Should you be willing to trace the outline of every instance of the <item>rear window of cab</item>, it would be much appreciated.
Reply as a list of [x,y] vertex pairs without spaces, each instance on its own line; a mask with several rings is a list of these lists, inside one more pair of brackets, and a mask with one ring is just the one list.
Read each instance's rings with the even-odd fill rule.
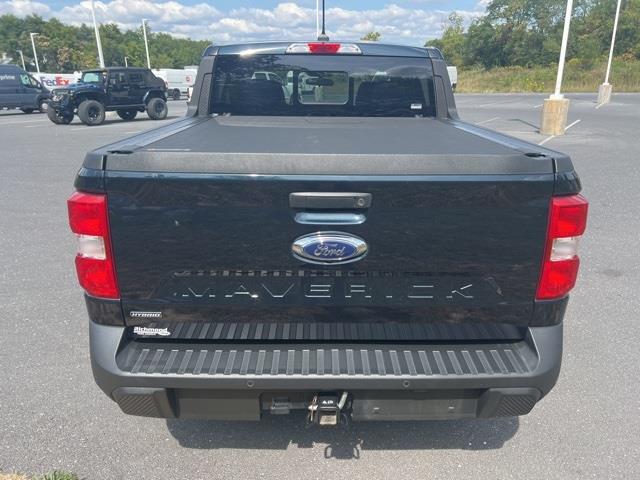
[[330,55],[286,55],[259,54],[250,56],[234,55],[221,55],[215,60],[212,102],[210,111],[217,114],[238,115],[338,116],[406,117],[411,116],[435,116],[433,74],[430,61],[424,58],[380,56]]

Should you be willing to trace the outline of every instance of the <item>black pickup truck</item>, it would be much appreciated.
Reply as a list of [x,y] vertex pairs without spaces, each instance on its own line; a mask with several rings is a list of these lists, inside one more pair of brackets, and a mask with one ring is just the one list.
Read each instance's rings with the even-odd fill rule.
[[346,420],[417,420],[525,415],[555,384],[561,364],[563,317],[578,270],[577,243],[585,228],[588,205],[569,157],[459,120],[444,60],[437,49],[362,43],[283,42],[209,47],[204,53],[186,118],[88,153],[68,203],[71,228],[80,241],[76,264],[89,312],[92,368],[98,385],[128,414],[162,417],[250,420],[303,408],[310,422],[331,426]]

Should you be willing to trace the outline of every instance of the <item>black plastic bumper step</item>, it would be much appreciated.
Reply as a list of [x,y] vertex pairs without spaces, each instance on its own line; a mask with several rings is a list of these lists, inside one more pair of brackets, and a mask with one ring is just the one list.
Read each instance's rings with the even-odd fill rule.
[[525,341],[505,343],[458,345],[343,345],[332,346],[322,345],[250,345],[154,343],[130,341],[122,348],[115,359],[121,370],[136,375],[249,376],[438,376],[474,376],[478,375],[499,376],[522,375],[531,372],[537,365],[537,355]]

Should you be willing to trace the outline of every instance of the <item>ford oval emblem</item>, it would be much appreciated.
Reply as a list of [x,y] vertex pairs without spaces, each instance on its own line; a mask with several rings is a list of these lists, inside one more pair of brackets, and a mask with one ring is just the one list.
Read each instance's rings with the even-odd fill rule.
[[305,262],[317,264],[340,264],[352,262],[362,259],[367,254],[368,246],[364,240],[356,236],[341,232],[318,232],[306,235],[297,238],[293,243],[292,248],[294,257]]

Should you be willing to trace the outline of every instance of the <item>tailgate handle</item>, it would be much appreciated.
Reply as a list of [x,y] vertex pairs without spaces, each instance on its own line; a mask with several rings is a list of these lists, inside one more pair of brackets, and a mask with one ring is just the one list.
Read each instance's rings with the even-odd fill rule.
[[369,193],[337,192],[297,192],[289,194],[289,203],[291,208],[313,210],[357,210],[366,209],[371,207],[372,195]]
[[358,225],[364,223],[366,220],[366,216],[360,213],[336,212],[299,212],[295,214],[295,221],[300,224],[317,225]]

